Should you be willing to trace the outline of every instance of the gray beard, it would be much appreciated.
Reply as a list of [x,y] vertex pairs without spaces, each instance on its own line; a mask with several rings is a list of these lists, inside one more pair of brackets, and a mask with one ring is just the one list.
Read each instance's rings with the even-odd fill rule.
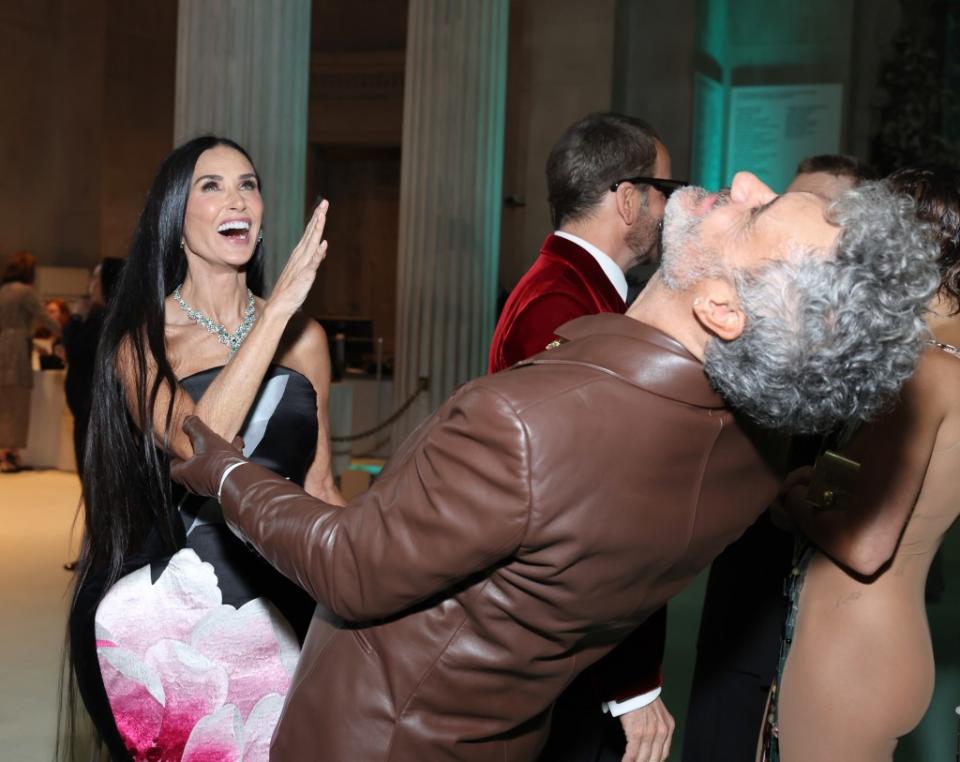
[[[663,227],[662,244],[661,275],[665,284],[671,289],[681,289],[689,287],[699,279],[708,275],[714,275],[718,259],[706,256],[700,240],[700,228],[703,218],[693,211],[709,194],[704,188],[690,186],[673,193],[666,207]],[[718,199],[717,204],[727,203],[728,195]]]

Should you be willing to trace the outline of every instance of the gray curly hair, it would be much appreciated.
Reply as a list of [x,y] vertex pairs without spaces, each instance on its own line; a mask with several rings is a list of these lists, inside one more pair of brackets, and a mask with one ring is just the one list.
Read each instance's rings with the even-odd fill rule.
[[917,220],[912,201],[876,182],[863,184],[843,194],[825,210],[828,219],[842,228],[831,259],[795,250],[784,260],[774,261],[752,271],[738,270],[731,274],[748,321],[741,336],[729,342],[711,338],[705,350],[705,370],[714,388],[734,407],[765,426],[796,432],[822,432],[841,420],[870,418],[882,411],[913,372],[926,331],[923,316],[927,304],[940,283],[936,263],[938,252],[925,225]]

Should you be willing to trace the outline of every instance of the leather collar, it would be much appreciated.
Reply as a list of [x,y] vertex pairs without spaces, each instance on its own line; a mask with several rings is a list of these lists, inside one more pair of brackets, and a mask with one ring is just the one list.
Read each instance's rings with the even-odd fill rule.
[[518,364],[587,364],[660,396],[699,407],[721,409],[726,407],[725,401],[710,386],[701,362],[669,335],[625,315],[604,313],[577,318],[562,325],[555,333],[565,341],[554,348]]

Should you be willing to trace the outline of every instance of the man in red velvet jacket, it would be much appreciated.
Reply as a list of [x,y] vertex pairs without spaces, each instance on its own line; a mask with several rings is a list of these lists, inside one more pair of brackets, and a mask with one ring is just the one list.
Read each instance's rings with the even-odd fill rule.
[[[656,260],[659,249],[659,232],[667,197],[678,184],[671,181],[670,155],[650,125],[640,119],[612,113],[590,114],[570,127],[552,149],[545,167],[554,233],[548,236],[535,263],[514,288],[504,307],[493,338],[488,367],[492,374],[538,353],[555,339],[554,331],[569,320],[588,314],[625,312],[627,291],[626,270],[639,262]],[[624,750],[624,733],[631,749],[660,748],[669,742],[674,722],[660,699],[660,668],[665,636],[665,610],[661,610],[622,644],[579,678],[557,703],[551,735],[541,759],[550,762],[592,762],[599,759],[619,762]]]
[[668,194],[681,184],[670,181],[670,155],[651,127],[640,119],[611,113],[590,114],[570,127],[551,150],[546,167],[549,200],[555,232],[546,238],[537,260],[512,291],[504,307],[493,338],[489,358],[490,373],[498,371],[539,352],[555,338],[554,330],[569,320],[588,314],[625,311],[627,290],[625,271],[639,262],[656,260],[659,248],[659,230]]

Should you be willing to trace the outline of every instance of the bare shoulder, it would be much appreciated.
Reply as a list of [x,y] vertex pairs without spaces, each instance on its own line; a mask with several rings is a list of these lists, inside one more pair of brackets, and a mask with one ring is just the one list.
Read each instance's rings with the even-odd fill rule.
[[899,412],[896,417],[899,423],[924,441],[933,436],[934,447],[939,449],[946,442],[960,439],[960,359],[934,347],[927,347],[922,351],[916,370],[904,387],[900,396]]
[[320,392],[320,385],[327,386],[329,382],[330,365],[328,345],[324,329],[313,319],[301,313],[297,313],[290,321],[279,346],[276,357],[277,362],[301,373],[309,379]]
[[910,382],[910,386],[915,387],[915,392],[923,395],[928,398],[950,406],[957,404],[960,399],[960,356],[935,347],[928,347],[922,353],[915,372]]
[[924,351],[913,380],[917,381],[916,395],[921,397],[924,405],[934,405],[942,421],[938,434],[937,449],[960,441],[960,357],[938,348],[930,348]]

